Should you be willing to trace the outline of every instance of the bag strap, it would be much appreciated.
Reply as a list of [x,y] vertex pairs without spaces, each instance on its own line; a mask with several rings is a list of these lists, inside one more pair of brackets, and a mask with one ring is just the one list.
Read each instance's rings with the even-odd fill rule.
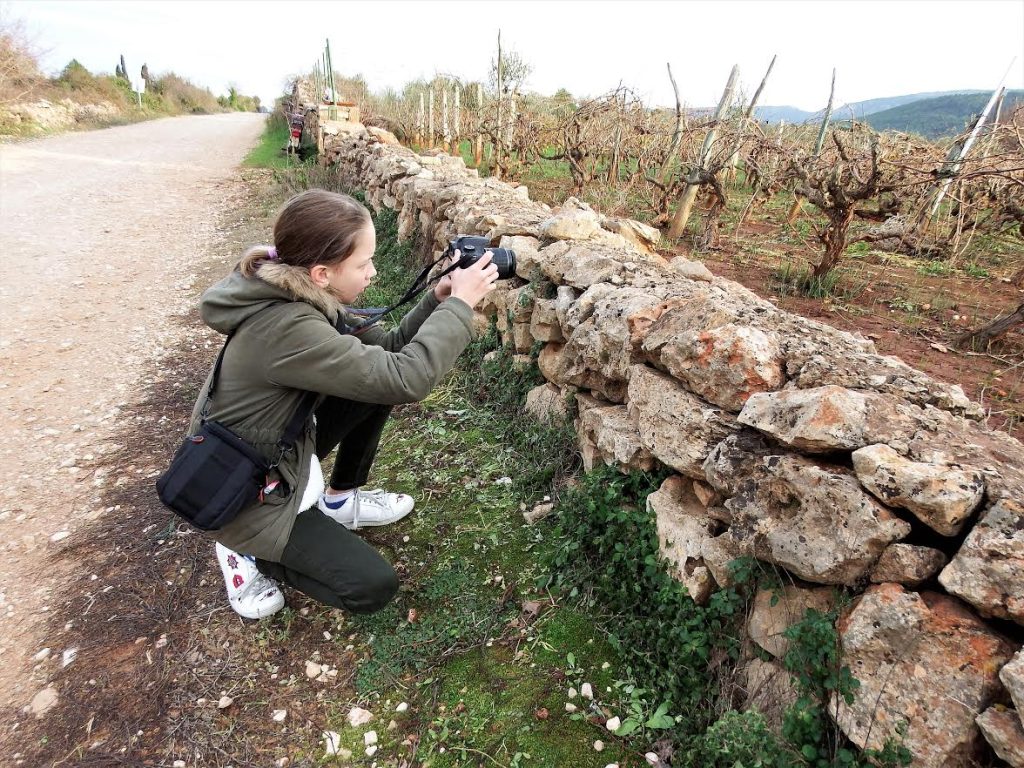
[[[318,392],[306,391],[289,421],[282,436],[277,442],[279,453],[276,459],[270,464],[270,468],[276,467],[287,453],[292,449],[313,409],[319,396]],[[234,336],[235,331],[231,332],[225,340],[217,357],[203,407],[200,413],[201,422],[205,422],[209,414],[209,409],[218,381],[225,352],[228,344]]]
[[306,421],[312,412],[319,395],[312,391],[306,391],[301,399],[286,428],[283,435],[277,444],[280,451],[278,456],[269,468],[275,468],[289,451],[290,452],[303,428]]

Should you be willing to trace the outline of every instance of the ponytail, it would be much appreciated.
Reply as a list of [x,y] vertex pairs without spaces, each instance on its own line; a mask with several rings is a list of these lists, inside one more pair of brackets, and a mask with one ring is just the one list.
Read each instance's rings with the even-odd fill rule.
[[272,252],[275,258],[276,254],[272,246],[262,245],[258,245],[249,248],[243,256],[239,264],[239,270],[243,276],[251,278],[255,276],[257,270],[261,264],[271,262],[277,259],[272,257]]

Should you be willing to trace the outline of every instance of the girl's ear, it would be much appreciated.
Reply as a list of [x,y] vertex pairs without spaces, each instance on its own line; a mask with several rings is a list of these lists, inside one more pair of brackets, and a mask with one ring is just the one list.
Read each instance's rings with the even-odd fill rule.
[[310,276],[316,285],[322,288],[326,288],[329,283],[329,278],[328,271],[325,265],[322,264],[318,264],[310,268]]

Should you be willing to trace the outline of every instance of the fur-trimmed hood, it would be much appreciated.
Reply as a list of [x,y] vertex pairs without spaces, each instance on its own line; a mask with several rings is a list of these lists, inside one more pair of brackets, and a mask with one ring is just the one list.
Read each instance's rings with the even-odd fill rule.
[[304,301],[323,313],[332,325],[337,323],[346,309],[332,294],[316,285],[306,269],[285,264],[264,262],[257,268],[256,277],[250,278],[243,276],[237,267],[226,277],[204,292],[199,306],[204,322],[212,328],[224,334],[229,334],[239,327],[245,320],[273,304],[285,301]]

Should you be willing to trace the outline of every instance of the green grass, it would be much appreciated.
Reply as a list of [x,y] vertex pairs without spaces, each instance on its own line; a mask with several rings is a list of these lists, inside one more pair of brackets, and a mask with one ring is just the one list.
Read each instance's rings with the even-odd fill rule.
[[291,159],[283,150],[289,139],[289,126],[280,113],[276,112],[268,117],[259,142],[247,155],[243,161],[243,165],[250,167],[269,168],[285,168],[296,165],[296,161]]

